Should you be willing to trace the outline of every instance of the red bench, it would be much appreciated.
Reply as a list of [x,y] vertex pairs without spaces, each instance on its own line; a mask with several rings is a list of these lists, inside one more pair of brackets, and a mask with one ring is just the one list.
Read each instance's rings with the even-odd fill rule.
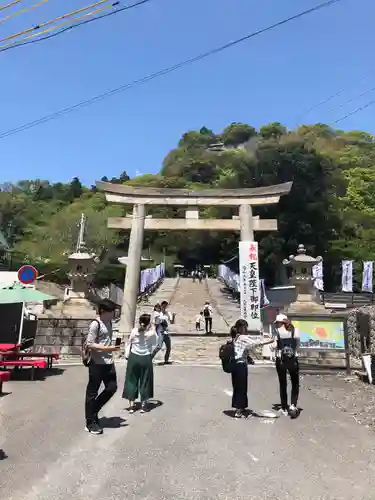
[[42,359],[37,359],[35,360],[1,360],[0,363],[0,368],[3,367],[11,367],[18,368],[27,367],[31,367],[31,380],[35,380],[35,370],[36,368],[41,369],[46,369],[47,367],[47,361],[46,361]]
[[53,368],[52,367],[54,359],[56,361],[60,359],[60,354],[56,353],[46,353],[30,352],[8,351],[4,352],[0,351],[0,356],[3,356],[4,359],[8,361],[15,360],[22,360],[26,358],[47,358],[47,369]]
[[5,382],[9,381],[10,377],[10,372],[6,371],[0,371],[0,395],[2,394],[3,382]]
[[49,353],[27,352],[18,352],[16,353],[11,353],[11,356],[14,356],[14,359],[24,360],[22,359],[26,358],[46,358],[47,362],[47,369],[53,368],[52,367],[54,359],[57,362],[60,358],[60,354],[56,353]]

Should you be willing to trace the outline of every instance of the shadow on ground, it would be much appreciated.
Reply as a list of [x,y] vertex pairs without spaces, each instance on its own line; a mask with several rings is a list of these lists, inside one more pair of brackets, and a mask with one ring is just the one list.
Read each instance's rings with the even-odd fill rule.
[[[156,409],[164,404],[162,401],[154,399],[150,400],[149,400],[147,404],[147,413]],[[135,404],[134,411],[136,412],[141,410],[141,404],[140,402],[136,402]]]
[[112,416],[114,417],[104,417],[100,418],[100,425],[103,429],[106,428],[112,428],[114,429],[128,426],[125,419],[122,418],[117,416]]
[[[35,380],[42,381],[52,376],[57,376],[62,375],[66,369],[53,367],[47,370],[35,369]],[[31,380],[31,368],[18,368],[11,371],[11,381],[24,381]]]
[[[244,411],[244,416],[247,418],[259,418],[264,420],[266,419],[267,420],[273,418],[278,418],[278,415],[275,415],[271,416],[269,411],[268,410],[268,414],[262,413],[264,412],[260,410],[258,411],[249,409],[249,410]],[[222,413],[228,417],[233,418],[235,418],[235,414],[236,410],[232,409],[233,410],[224,410]]]

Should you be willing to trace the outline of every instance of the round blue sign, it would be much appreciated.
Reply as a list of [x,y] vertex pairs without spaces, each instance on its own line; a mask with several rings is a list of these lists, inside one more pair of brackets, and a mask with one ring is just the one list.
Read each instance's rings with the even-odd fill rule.
[[37,279],[38,273],[37,269],[33,266],[29,265],[23,265],[18,271],[18,277],[19,281],[23,284],[30,284],[32,283]]

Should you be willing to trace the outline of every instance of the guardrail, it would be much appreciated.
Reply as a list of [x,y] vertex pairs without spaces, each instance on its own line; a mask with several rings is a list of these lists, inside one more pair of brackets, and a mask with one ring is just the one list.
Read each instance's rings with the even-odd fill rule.
[[344,303],[350,306],[355,307],[359,307],[374,304],[375,302],[375,297],[373,293],[360,293],[340,292],[330,293],[322,292],[320,296],[323,304],[327,303],[331,303],[335,304]]
[[143,303],[144,304],[149,304],[149,298],[160,286],[163,282],[164,280],[164,276],[163,275],[157,282],[150,285],[142,292],[140,292],[137,298],[137,304]]

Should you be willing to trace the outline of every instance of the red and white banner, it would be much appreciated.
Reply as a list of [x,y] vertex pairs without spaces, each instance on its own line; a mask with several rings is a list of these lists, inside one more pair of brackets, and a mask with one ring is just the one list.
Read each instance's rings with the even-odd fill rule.
[[240,296],[241,318],[248,321],[249,331],[260,332],[262,327],[261,320],[261,298],[259,272],[258,242],[239,242],[239,258],[240,278],[239,282]]

